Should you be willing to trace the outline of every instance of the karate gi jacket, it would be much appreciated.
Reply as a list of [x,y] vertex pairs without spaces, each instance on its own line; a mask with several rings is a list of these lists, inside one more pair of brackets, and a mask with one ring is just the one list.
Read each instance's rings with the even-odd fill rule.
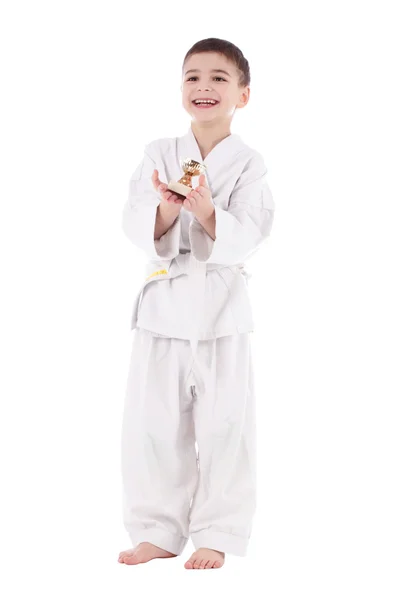
[[[196,348],[198,340],[210,339],[254,330],[253,316],[248,291],[248,279],[251,275],[246,269],[245,261],[256,252],[270,233],[274,215],[275,204],[266,179],[267,170],[261,154],[244,143],[237,134],[231,134],[216,145],[203,161],[192,127],[181,137],[157,139],[145,145],[143,158],[130,179],[128,197],[122,211],[122,228],[128,239],[145,253],[147,259],[142,285],[136,297],[131,318],[131,329],[139,327],[163,336],[191,340]],[[157,209],[162,197],[154,188],[151,178],[154,169],[158,169],[160,182],[178,181],[184,174],[179,160],[183,158],[191,158],[206,165],[206,179],[215,208],[216,240],[211,238],[193,214],[182,207],[179,215],[168,231],[158,240],[153,240]],[[193,187],[197,186],[198,178],[192,178]]]

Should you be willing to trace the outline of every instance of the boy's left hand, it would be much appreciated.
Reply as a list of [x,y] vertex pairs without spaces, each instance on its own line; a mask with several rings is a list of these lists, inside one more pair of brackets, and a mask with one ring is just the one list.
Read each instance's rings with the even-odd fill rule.
[[188,194],[182,205],[185,209],[193,213],[199,221],[204,221],[211,217],[214,211],[214,205],[211,199],[211,192],[207,185],[205,175],[201,174],[199,178],[199,185]]

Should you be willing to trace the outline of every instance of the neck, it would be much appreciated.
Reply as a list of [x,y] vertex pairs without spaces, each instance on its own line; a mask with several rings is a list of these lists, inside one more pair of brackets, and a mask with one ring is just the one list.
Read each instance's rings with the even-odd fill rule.
[[206,157],[216,145],[231,134],[230,127],[230,122],[221,124],[200,123],[192,121],[191,124],[191,128],[199,147],[203,161]]

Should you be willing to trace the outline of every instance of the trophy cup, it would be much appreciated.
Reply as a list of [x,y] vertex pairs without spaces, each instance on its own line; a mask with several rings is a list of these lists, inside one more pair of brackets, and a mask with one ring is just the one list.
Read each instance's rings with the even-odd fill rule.
[[205,172],[206,166],[194,160],[189,158],[180,159],[181,166],[184,171],[184,176],[176,182],[174,181],[169,181],[167,190],[172,192],[177,195],[180,200],[185,200],[187,195],[192,191],[192,177],[197,176]]

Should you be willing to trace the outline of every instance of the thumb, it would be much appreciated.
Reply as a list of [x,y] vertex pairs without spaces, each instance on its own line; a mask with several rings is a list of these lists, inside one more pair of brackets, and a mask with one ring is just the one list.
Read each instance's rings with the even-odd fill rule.
[[207,185],[206,178],[204,174],[201,174],[199,178],[199,185],[207,187]]
[[160,180],[159,179],[159,175],[158,170],[154,169],[151,177],[153,184],[154,187],[156,191],[160,191],[159,190],[160,185],[162,185]]

